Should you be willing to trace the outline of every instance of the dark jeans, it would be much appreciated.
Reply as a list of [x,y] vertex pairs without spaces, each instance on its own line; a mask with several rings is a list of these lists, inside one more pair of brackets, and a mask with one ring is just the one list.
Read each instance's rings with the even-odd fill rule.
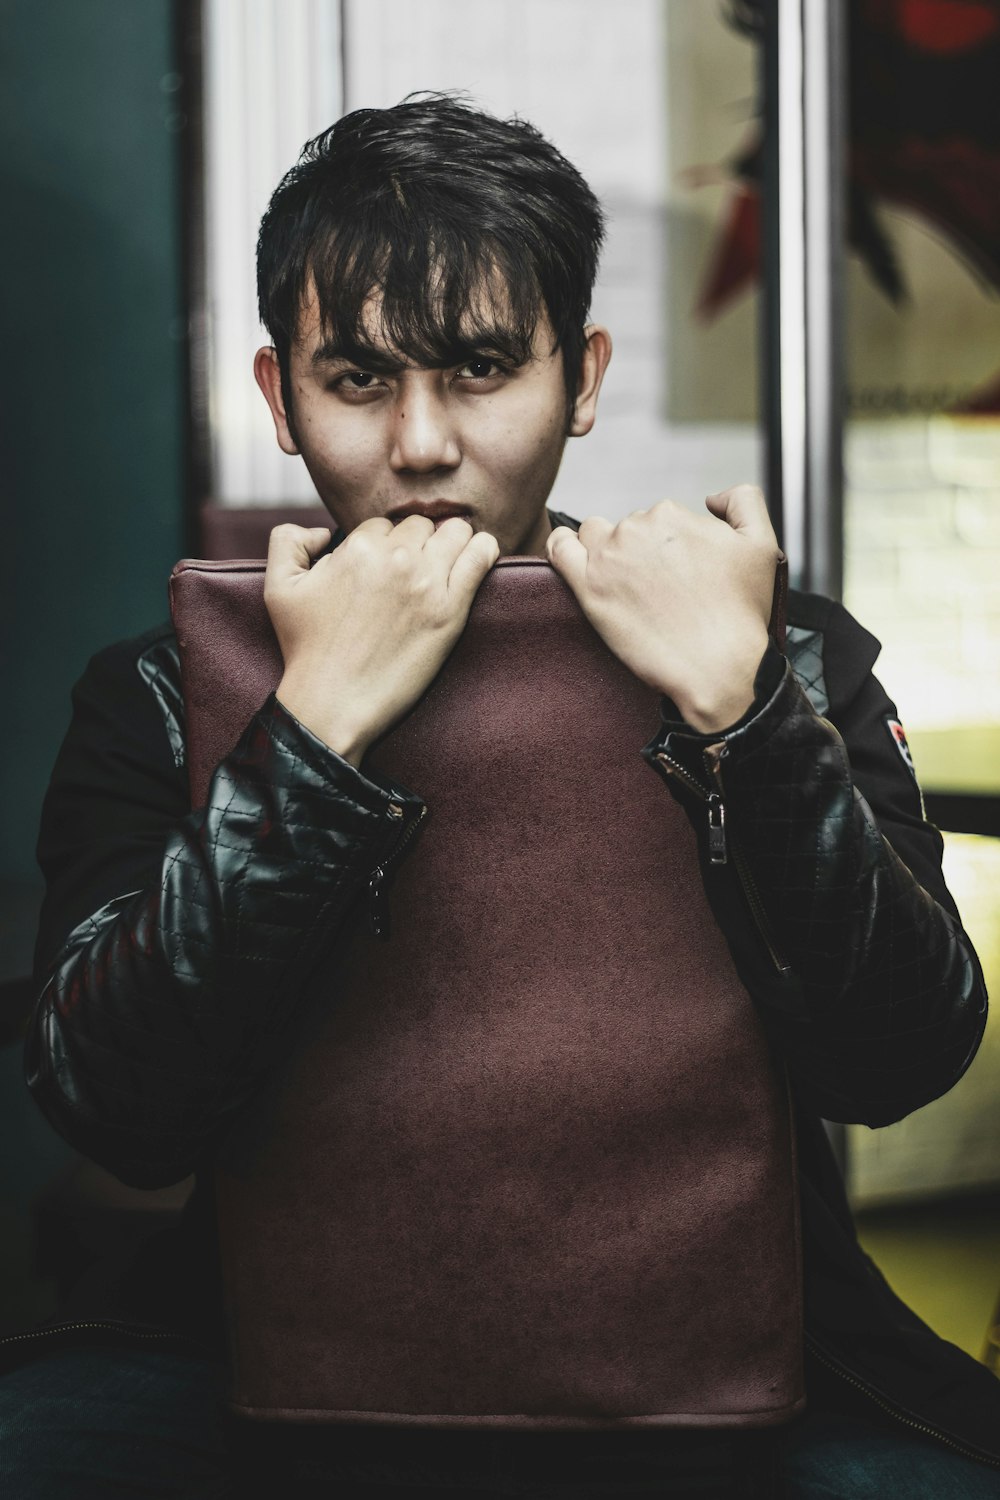
[[[496,1500],[500,1496],[534,1500],[609,1500],[632,1495],[715,1499],[723,1493],[704,1466],[706,1446],[724,1450],[727,1437],[685,1439],[646,1430],[608,1442],[604,1434],[379,1433],[363,1428],[271,1432],[231,1421],[222,1404],[224,1372],[219,1367],[163,1352],[77,1349],[45,1355],[0,1379],[0,1495],[16,1500],[132,1500],[168,1496],[194,1500],[319,1500],[397,1500],[450,1495],[465,1500]],[[798,1421],[783,1432],[785,1500],[1000,1500],[1000,1473],[907,1435],[878,1428],[857,1418],[817,1412]],[[757,1480],[741,1488],[744,1495],[765,1493]]]

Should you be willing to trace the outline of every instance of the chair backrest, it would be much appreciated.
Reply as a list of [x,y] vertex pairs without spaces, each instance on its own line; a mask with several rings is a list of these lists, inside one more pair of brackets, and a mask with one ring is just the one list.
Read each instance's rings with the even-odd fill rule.
[[[609,653],[548,563],[504,558],[482,584],[461,642],[420,703],[364,761],[426,799],[431,817],[395,873],[391,942],[367,935],[362,870],[357,904],[330,935],[304,994],[286,997],[296,1016],[286,1051],[232,1132],[217,1169],[220,1232],[239,1409],[267,1418],[549,1427],[764,1425],[789,1417],[802,1401],[797,1209],[788,1091],[705,898],[692,825],[638,752],[657,725],[659,700]],[[185,564],[172,581],[189,719],[194,803],[204,800],[213,770],[277,681],[282,666],[262,602],[260,565]]]

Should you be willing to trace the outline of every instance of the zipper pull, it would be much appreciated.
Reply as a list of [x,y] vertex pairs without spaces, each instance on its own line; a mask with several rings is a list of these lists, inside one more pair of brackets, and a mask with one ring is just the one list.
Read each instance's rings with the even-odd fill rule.
[[728,861],[727,841],[725,829],[725,807],[721,797],[717,794],[711,794],[708,798],[708,840],[709,862],[713,865],[725,865]]
[[[403,854],[427,818],[427,807],[422,806],[417,817],[404,827],[402,833],[368,877],[368,906],[369,928],[372,935],[387,941],[390,935],[390,907],[388,891],[391,877]],[[396,824],[405,823],[405,808],[399,801],[390,801],[387,810],[389,818]]]
[[369,929],[372,935],[384,941],[389,940],[389,904],[385,887],[385,873],[382,866],[378,866],[371,874],[368,884],[369,901],[368,905]]

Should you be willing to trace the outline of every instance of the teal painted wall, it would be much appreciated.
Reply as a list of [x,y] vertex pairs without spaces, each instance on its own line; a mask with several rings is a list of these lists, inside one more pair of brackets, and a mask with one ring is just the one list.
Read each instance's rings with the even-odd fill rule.
[[45,783],[68,719],[70,687],[95,649],[165,618],[167,574],[182,550],[184,401],[176,95],[171,0],[0,0],[0,312],[4,346],[0,372],[0,760],[0,879],[33,879],[35,832]]

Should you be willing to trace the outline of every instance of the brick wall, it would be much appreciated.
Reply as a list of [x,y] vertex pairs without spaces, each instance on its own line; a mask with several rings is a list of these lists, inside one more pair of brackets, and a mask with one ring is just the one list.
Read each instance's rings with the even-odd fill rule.
[[846,443],[846,543],[845,602],[884,645],[878,672],[910,728],[941,728],[951,725],[1000,724],[1000,421],[936,417],[883,423],[853,422]]

